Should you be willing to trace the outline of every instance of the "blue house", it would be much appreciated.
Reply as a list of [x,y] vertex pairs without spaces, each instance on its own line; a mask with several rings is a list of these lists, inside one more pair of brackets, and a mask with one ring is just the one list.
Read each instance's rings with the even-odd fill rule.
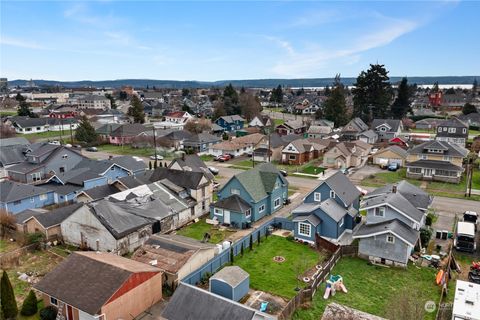
[[337,172],[322,182],[304,198],[304,203],[292,211],[294,226],[294,237],[299,240],[314,243],[316,234],[331,241],[338,242],[341,237],[346,233],[351,233],[357,224],[356,219],[359,215],[360,199],[360,192],[346,176],[342,172]]
[[40,208],[49,205],[54,204],[54,192],[42,187],[18,183],[16,182],[4,180],[0,182],[0,208],[6,211],[14,214],[29,209]]
[[218,193],[219,201],[210,205],[210,218],[218,220],[221,224],[225,224],[240,228],[245,228],[251,223],[259,220],[265,216],[270,215],[280,209],[288,197],[288,182],[278,170],[275,166],[269,163],[265,163],[247,171],[245,171],[234,176],[222,187]]
[[243,129],[244,125],[245,119],[238,115],[233,115],[229,116],[223,116],[219,118],[214,123],[223,128],[225,132],[232,132]]

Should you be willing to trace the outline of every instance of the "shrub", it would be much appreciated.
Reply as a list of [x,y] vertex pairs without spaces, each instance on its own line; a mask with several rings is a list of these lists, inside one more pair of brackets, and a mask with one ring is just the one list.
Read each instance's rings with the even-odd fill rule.
[[46,307],[41,310],[39,315],[41,320],[55,320],[58,312],[58,309],[54,306],[51,305]]
[[432,230],[429,228],[422,228],[420,231],[420,237],[422,246],[425,247],[427,246],[430,240],[432,234]]
[[26,316],[31,316],[37,313],[38,309],[37,306],[37,302],[38,304],[37,298],[33,290],[30,290],[29,294],[28,295],[24,301],[21,310],[21,315]]
[[427,226],[431,226],[433,221],[433,215],[429,214],[426,216],[426,220],[425,223]]
[[206,272],[201,278],[200,282],[203,284],[204,284],[208,283],[209,279],[212,275],[210,272]]
[[31,244],[36,243],[43,241],[45,237],[43,233],[39,232],[34,232],[36,233],[31,233],[27,234],[26,240],[27,244]]
[[18,309],[13,289],[7,273],[8,272],[4,271],[0,281],[0,286],[1,306],[2,312],[5,319],[15,319],[18,313]]
[[290,235],[285,238],[289,241],[294,241],[294,236],[292,235]]

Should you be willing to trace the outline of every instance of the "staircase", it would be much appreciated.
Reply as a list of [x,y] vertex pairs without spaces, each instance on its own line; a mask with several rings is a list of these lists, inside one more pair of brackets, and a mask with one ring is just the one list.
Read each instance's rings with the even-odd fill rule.
[[65,316],[64,316],[63,312],[65,305],[65,303],[60,301],[58,301],[58,312],[56,318],[56,320],[66,320]]

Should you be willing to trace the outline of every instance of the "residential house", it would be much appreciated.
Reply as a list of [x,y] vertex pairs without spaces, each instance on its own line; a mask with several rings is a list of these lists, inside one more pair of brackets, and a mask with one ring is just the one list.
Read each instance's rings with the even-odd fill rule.
[[206,242],[201,242],[194,239],[179,235],[169,234],[157,234],[151,236],[140,248],[136,250],[132,257],[133,260],[151,265],[161,270],[164,275],[164,283],[175,287],[179,285],[181,280],[215,257],[216,245]]
[[[57,208],[51,211],[40,211],[28,210],[21,212],[16,216],[17,220],[17,224],[21,226],[20,230],[26,233],[42,233],[46,239],[57,240],[61,240],[61,223],[75,211],[80,208],[82,204],[77,203]],[[18,219],[20,215],[22,219]]]
[[271,154],[270,161],[276,161],[280,162],[282,158],[282,150],[291,142],[298,139],[300,139],[304,136],[295,134],[289,135],[280,135],[275,132],[269,135],[269,139],[259,145],[260,148],[266,148],[270,147]]
[[269,128],[272,126],[273,122],[273,121],[269,116],[265,115],[258,115],[260,116],[256,116],[249,122],[248,126],[250,127]]
[[0,208],[10,213],[15,214],[28,209],[41,208],[49,205],[54,204],[54,192],[45,188],[6,180],[0,181]]
[[307,134],[308,138],[324,138],[331,134],[332,132],[332,127],[328,126],[313,125],[312,124],[308,130],[307,129]]
[[89,95],[83,95],[85,96],[78,97],[77,102],[78,108],[83,109],[110,109],[111,107],[111,100],[106,97],[102,95],[99,95],[91,94]]
[[303,135],[306,131],[306,125],[301,121],[286,121],[285,123],[278,125],[275,129],[278,134],[282,136],[285,135],[298,134]]
[[25,183],[41,183],[56,173],[63,173],[70,170],[85,158],[85,157],[73,149],[68,147],[44,143],[36,143],[29,146],[25,151],[25,156],[26,160],[20,163],[11,166],[7,169],[9,178],[14,181]]
[[1,179],[7,176],[7,168],[13,165],[23,162],[25,159],[25,154],[24,154],[30,145],[30,142],[26,138],[22,137],[15,137],[9,138],[0,139],[0,179]]
[[146,136],[148,135],[147,131],[149,131],[143,124],[137,123],[130,124],[123,124],[119,127],[110,133],[109,138],[109,144],[119,145],[130,144],[135,137],[142,136]]
[[[343,127],[341,131],[342,135],[343,140],[358,140],[360,135],[365,132],[369,130],[369,129],[368,125],[359,118],[357,117],[358,118],[353,118],[350,122]],[[370,134],[367,135],[370,136]]]
[[457,117],[460,120],[465,123],[469,125],[469,127],[473,126],[476,127],[480,127],[480,114],[479,112],[475,112],[466,115],[462,114]]
[[[115,124],[122,124],[129,123],[130,119],[126,114],[121,111],[117,109],[109,109],[100,111],[100,113],[98,109],[93,109],[97,111],[94,116],[90,118],[90,121],[93,122],[96,127],[100,125],[100,126],[108,124],[114,125]],[[81,113],[85,113],[84,109]],[[112,129],[109,133],[113,131]]]
[[389,140],[398,136],[399,136],[403,129],[403,125],[401,120],[393,119],[374,119],[371,125],[371,129],[374,130],[380,140],[380,141],[384,141]]
[[69,134],[70,130],[75,130],[79,124],[77,120],[71,118],[67,119],[49,118],[32,118],[25,116],[15,116],[10,119],[13,127],[17,133],[25,134],[36,133],[51,131],[65,131],[65,135]]
[[436,130],[437,126],[443,121],[442,119],[434,118],[427,118],[425,119],[419,120],[415,122],[415,127],[416,129],[429,130]]
[[318,144],[307,139],[300,139],[290,142],[282,151],[282,163],[286,164],[295,165],[301,165],[314,159],[317,159],[323,152],[325,146]]
[[364,197],[364,201],[362,202],[361,209],[366,211],[366,223],[359,228],[353,235],[353,239],[359,239],[359,256],[364,257],[369,260],[378,263],[400,266],[406,266],[409,258],[418,242],[420,233],[420,229],[424,226],[426,217],[427,211],[432,201],[431,197],[421,189],[405,181],[401,181],[399,184],[388,185],[375,190]]
[[105,140],[109,140],[109,136],[117,129],[123,125],[119,123],[106,123],[108,124],[104,124],[97,128],[95,131],[99,138]]
[[214,178],[213,174],[210,171],[207,166],[204,162],[197,154],[193,154],[189,155],[182,154],[182,157],[176,158],[170,162],[168,168],[170,169],[186,171],[200,172],[204,174],[207,178],[212,179]]
[[277,318],[275,317],[221,296],[191,285],[185,283],[181,283],[174,293],[161,315],[163,318],[171,320],[198,319],[224,319],[247,320],[272,320]]
[[436,131],[437,132],[435,140],[447,142],[451,144],[456,144],[464,148],[468,139],[469,128],[468,124],[455,117],[444,121],[438,124]]
[[172,147],[176,150],[180,150],[184,149],[184,142],[192,137],[192,133],[188,131],[184,130],[173,130],[168,133],[164,135],[162,134],[159,138],[160,140],[165,141],[168,146]]
[[265,216],[270,215],[279,210],[283,205],[288,196],[288,182],[278,170],[275,166],[269,163],[265,163],[259,165],[254,168],[235,175],[218,191],[218,201],[210,206],[210,218],[219,221],[219,223],[233,226],[239,228],[245,228],[250,224],[261,219]]
[[324,153],[323,162],[323,166],[329,168],[334,168],[338,169],[342,168],[357,167],[363,165],[367,159],[372,147],[370,144],[365,143],[360,140],[349,142],[342,142],[335,145],[331,147],[328,151]]
[[230,116],[223,116],[218,118],[215,122],[215,124],[222,128],[224,132],[234,132],[234,131],[243,129],[245,120],[241,116],[237,115],[232,115]]
[[315,188],[303,199],[303,203],[292,211],[294,226],[294,237],[299,240],[311,243],[315,243],[316,235],[326,238],[330,241],[344,244],[342,238],[351,233],[359,221],[360,192],[346,176],[342,172],[337,172],[323,181]]
[[162,272],[157,268],[110,253],[88,252],[74,252],[54,269],[42,278],[40,282],[34,285],[34,289],[40,293],[46,307],[52,305],[58,308],[58,312],[62,315],[62,319],[75,320],[127,319],[137,317],[162,299]]
[[116,182],[91,188],[92,189],[83,190],[78,192],[75,197],[77,202],[86,203],[103,199],[111,195],[119,192],[124,191],[120,185],[116,180]]
[[400,147],[404,149],[407,149],[409,146],[408,142],[404,139],[406,138],[396,137],[389,140],[389,145],[395,145]]
[[185,111],[177,111],[175,112],[171,112],[166,114],[165,116],[165,120],[166,122],[179,123],[185,123],[194,118],[193,117],[193,116],[187,112]]
[[184,148],[191,149],[194,153],[201,154],[206,154],[211,147],[216,144],[223,140],[219,137],[206,132],[201,132],[203,133],[193,134],[184,140],[183,139],[183,144]]
[[358,138],[359,141],[362,141],[366,143],[372,144],[376,143],[378,139],[378,135],[375,131],[371,130],[369,130],[359,133]]
[[404,167],[405,165],[408,152],[404,149],[396,145],[393,145],[382,149],[376,152],[373,156],[373,163],[382,166],[387,166],[391,164],[397,164],[401,167]]
[[231,154],[235,156],[239,156],[247,154],[253,152],[254,149],[261,144],[266,143],[266,137],[263,134],[257,133],[235,138],[230,139],[232,140],[225,141],[212,145],[209,149],[208,154],[216,156],[224,154]]
[[462,166],[464,158],[468,155],[469,151],[459,145],[441,141],[428,141],[414,147],[408,151],[407,162],[407,177],[410,178],[459,183],[464,170]]

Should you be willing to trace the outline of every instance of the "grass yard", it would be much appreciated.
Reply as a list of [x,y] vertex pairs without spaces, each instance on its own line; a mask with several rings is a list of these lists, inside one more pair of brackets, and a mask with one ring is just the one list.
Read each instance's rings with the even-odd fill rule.
[[[327,300],[322,299],[325,288],[325,283],[320,287],[312,302],[311,308],[305,309],[300,309],[296,311],[292,318],[296,320],[316,319],[320,319],[327,304],[331,302],[335,302],[358,309],[365,312],[384,317],[387,316],[389,306],[398,294],[403,290],[409,290],[409,292],[416,292],[422,301],[422,303],[430,300],[438,303],[440,296],[440,288],[434,284],[436,270],[432,268],[420,268],[410,265],[406,270],[397,268],[388,268],[370,265],[364,260],[357,258],[351,258],[345,257],[340,260],[331,272],[335,275],[342,275],[346,287],[348,291],[346,294],[339,292],[334,297]],[[435,312],[425,314],[424,319],[435,319]]]
[[[251,159],[241,160],[240,161],[233,159],[235,160],[231,161],[234,166],[245,167],[252,168],[252,161]],[[258,162],[256,162],[256,164],[261,164]]]
[[[250,286],[252,288],[266,292],[289,299],[293,297],[298,292],[294,290],[297,286],[297,279],[296,269],[300,267],[303,272],[310,268],[315,266],[319,261],[323,260],[323,256],[318,252],[306,245],[300,244],[282,237],[272,235],[267,238],[263,238],[260,245],[255,243],[252,252],[247,247],[243,257],[239,256],[235,257],[234,264],[240,267],[250,274]],[[286,258],[286,262],[280,263],[273,261],[273,256],[282,256]]]
[[122,155],[140,156],[144,157],[148,157],[155,154],[154,148],[132,148],[132,147],[128,145],[120,146],[108,144],[106,144],[97,147],[99,151],[107,152]]
[[218,230],[220,229],[215,228],[211,225],[206,223],[206,218],[202,218],[199,222],[191,224],[177,231],[177,234],[185,236],[191,238],[199,240],[203,239],[205,233],[210,233],[211,237],[209,242],[215,244],[219,243],[229,236],[235,232],[226,230],[222,231]]
[[17,111],[0,111],[0,117],[13,116],[17,115]]
[[[31,138],[38,139],[49,138],[52,140],[60,140],[60,136],[61,136],[63,140],[68,141],[69,144],[70,142],[70,131],[68,130],[64,130],[63,132],[59,131],[49,131],[36,133],[26,134],[19,134],[18,136],[24,137],[28,139]],[[73,130],[72,133],[73,138],[75,138],[75,130]]]
[[213,161],[214,156],[212,155],[202,155],[201,154],[200,159],[205,162],[209,161]]
[[273,119],[274,121],[274,125],[277,126],[285,123],[285,120],[281,119]]
[[325,171],[325,168],[321,167],[313,166],[314,165],[309,165],[307,166],[302,168],[301,172],[304,173],[309,174],[316,175]]
[[47,251],[34,251],[36,252],[24,254],[20,259],[20,265],[7,270],[10,280],[12,284],[18,305],[20,306],[31,288],[31,284],[22,280],[18,279],[19,273],[33,273],[36,277],[40,278],[49,272],[64,259],[55,255]]
[[19,246],[17,242],[12,242],[7,239],[0,239],[0,253],[2,253],[12,251],[19,248]]

